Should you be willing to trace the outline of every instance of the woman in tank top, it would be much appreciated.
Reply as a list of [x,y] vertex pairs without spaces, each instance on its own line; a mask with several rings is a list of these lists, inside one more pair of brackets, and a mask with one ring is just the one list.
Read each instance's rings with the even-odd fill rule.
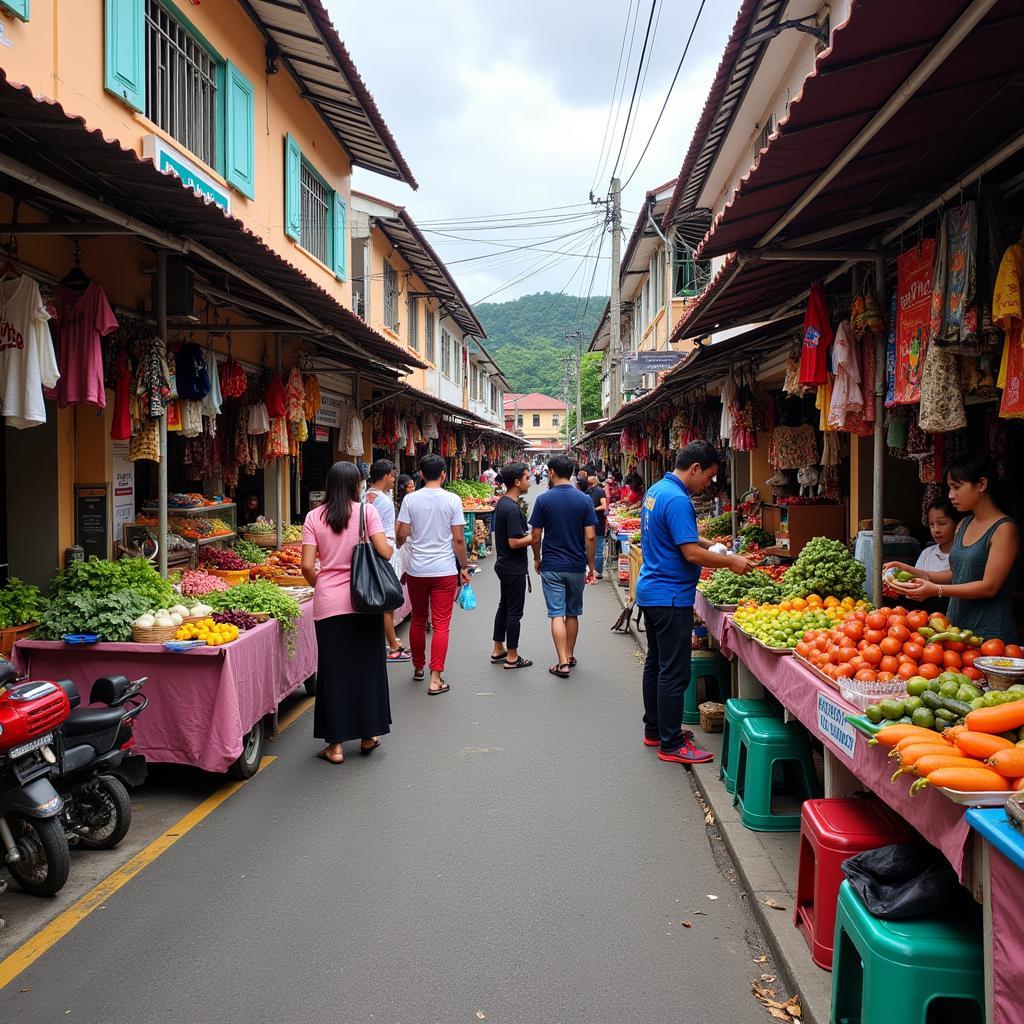
[[948,617],[951,623],[986,639],[998,638],[1008,643],[1018,643],[1019,634],[1012,612],[1010,577],[1020,550],[1020,539],[1017,524],[1000,510],[993,495],[996,473],[993,463],[985,455],[971,455],[954,460],[947,468],[949,496],[953,505],[964,517],[957,529],[949,556],[950,570],[943,572],[909,568],[916,578],[905,583],[891,582],[892,586],[916,600],[949,597]]

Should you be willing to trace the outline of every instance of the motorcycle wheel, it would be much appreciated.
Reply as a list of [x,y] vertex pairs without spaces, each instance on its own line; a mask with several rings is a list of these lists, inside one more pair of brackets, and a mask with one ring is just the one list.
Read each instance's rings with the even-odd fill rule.
[[67,840],[59,817],[43,819],[30,818],[20,814],[8,814],[7,820],[22,858],[18,862],[7,864],[7,869],[21,888],[32,895],[47,896],[55,895],[66,883],[70,868],[70,854]]
[[242,739],[243,748],[241,754],[225,773],[232,779],[246,780],[254,776],[259,768],[262,757],[264,738],[263,721],[259,720],[254,726]]
[[[90,803],[81,807],[85,812],[94,811],[106,811],[106,820],[102,826],[93,830],[90,834],[79,834],[78,841],[83,848],[97,850],[115,848],[123,839],[131,826],[132,812],[129,794],[119,779],[109,775],[103,775],[97,779]],[[95,803],[102,804],[101,808],[95,807]]]

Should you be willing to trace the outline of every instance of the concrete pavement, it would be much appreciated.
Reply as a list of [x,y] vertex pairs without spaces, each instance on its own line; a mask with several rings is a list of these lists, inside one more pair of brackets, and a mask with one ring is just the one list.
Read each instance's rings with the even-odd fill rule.
[[661,763],[641,742],[639,667],[632,639],[609,633],[619,607],[608,586],[588,587],[576,670],[567,682],[545,671],[554,660],[538,580],[529,599],[521,649],[536,665],[509,673],[487,663],[497,588],[490,559],[474,579],[479,609],[455,614],[447,696],[428,697],[407,666],[390,668],[394,727],[377,751],[364,759],[351,744],[340,768],[319,761],[308,714],[268,750],[278,759],[0,992],[0,1020],[10,1024],[62,1021],[280,1022],[313,1019],[394,1024],[483,1020],[505,1024],[762,1021],[766,1015],[750,994],[750,981],[773,968],[755,961],[765,950],[718,841],[711,843],[683,767]]

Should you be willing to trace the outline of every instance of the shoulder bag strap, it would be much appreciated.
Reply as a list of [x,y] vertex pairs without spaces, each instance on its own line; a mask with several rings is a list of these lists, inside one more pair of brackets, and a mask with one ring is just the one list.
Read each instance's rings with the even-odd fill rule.
[[359,535],[359,543],[366,543],[365,522],[365,501],[360,501],[360,512]]

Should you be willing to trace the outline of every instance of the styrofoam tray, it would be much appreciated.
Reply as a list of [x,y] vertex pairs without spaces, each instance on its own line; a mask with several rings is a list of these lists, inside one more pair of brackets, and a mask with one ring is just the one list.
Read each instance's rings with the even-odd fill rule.
[[746,631],[733,620],[734,627],[747,638],[768,652],[778,655],[794,655],[794,649],[787,647],[773,647],[766,644]]
[[969,792],[955,790],[944,787],[932,787],[943,793],[947,798],[958,804],[968,807],[974,807],[987,808],[1004,806],[1012,793],[1008,791],[991,791]]

